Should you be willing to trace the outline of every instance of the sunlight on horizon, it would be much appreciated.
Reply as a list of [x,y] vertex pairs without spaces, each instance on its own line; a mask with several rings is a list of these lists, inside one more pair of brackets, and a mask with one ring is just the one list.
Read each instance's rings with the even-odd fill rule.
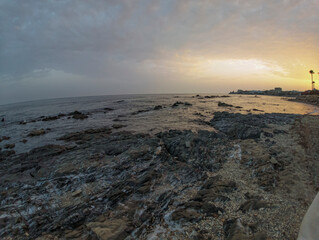
[[190,51],[183,51],[175,53],[163,53],[159,58],[146,60],[139,63],[139,68],[141,72],[147,72],[150,74],[160,74],[164,77],[175,77],[179,82],[188,84],[195,81],[199,84],[204,83],[208,88],[212,81],[216,83],[227,81],[228,86],[246,89],[270,89],[276,87],[281,87],[287,90],[305,90],[309,88],[309,81],[310,77],[308,73],[307,63],[287,56],[287,60],[285,61],[273,59],[253,58],[222,58],[212,57],[208,55],[203,55]]

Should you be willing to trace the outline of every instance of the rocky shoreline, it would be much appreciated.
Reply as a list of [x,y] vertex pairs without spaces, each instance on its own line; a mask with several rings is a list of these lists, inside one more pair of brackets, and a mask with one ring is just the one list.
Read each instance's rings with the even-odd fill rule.
[[317,95],[300,95],[293,99],[290,99],[290,101],[293,101],[305,103],[317,106],[319,106],[319,96]]
[[[0,157],[0,239],[217,239],[233,240],[238,239],[296,239],[302,219],[313,198],[319,190],[318,135],[313,129],[319,125],[319,117],[288,114],[248,114],[216,112],[209,123],[216,131],[171,130],[154,135],[134,133],[126,131],[114,131],[110,128],[98,128],[67,134],[59,139],[66,143],[62,145],[49,145],[33,149],[29,153],[16,154],[9,149],[1,149]],[[177,102],[176,106],[181,104],[190,105],[187,103]]]

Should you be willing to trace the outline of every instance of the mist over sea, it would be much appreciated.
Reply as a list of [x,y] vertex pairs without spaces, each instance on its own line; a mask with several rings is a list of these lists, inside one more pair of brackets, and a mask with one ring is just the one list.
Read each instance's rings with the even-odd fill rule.
[[[11,138],[7,141],[0,142],[0,147],[3,149],[5,144],[12,143],[16,144],[14,149],[17,153],[29,151],[34,148],[48,144],[59,144],[58,138],[68,133],[94,128],[107,127],[114,128],[113,132],[118,131],[130,131],[136,133],[147,133],[152,134],[173,129],[198,131],[199,130],[207,130],[214,131],[213,127],[208,124],[213,117],[214,112],[220,111],[237,112],[244,114],[282,113],[301,114],[317,114],[318,108],[314,106],[301,103],[291,102],[279,97],[263,96],[241,95],[229,95],[203,94],[199,95],[191,94],[180,95],[172,94],[165,95],[125,95],[84,97],[53,99],[19,103],[4,105],[0,105],[0,119],[4,118],[4,122],[0,122],[0,136],[7,136]],[[82,120],[72,118],[68,114],[75,111],[78,111],[89,116]],[[46,133],[40,136],[30,137],[28,135],[32,130],[44,129]],[[59,114],[66,114],[64,116],[52,121],[42,121],[44,117],[56,116]],[[218,102],[222,102],[234,106],[218,106]],[[24,143],[20,141],[24,139],[28,140]],[[177,101],[179,103],[174,106]]]

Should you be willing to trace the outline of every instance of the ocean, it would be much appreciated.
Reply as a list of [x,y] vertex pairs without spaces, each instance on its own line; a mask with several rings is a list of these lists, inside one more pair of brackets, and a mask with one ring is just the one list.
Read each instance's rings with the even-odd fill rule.
[[[242,95],[204,94],[199,95],[189,94],[165,94],[161,95],[125,95],[64,98],[34,101],[3,105],[0,105],[0,119],[4,118],[4,122],[0,122],[0,136],[7,136],[11,139],[0,142],[0,148],[3,149],[6,144],[15,144],[14,150],[18,153],[29,151],[34,148],[49,144],[59,144],[58,138],[68,133],[94,128],[109,127],[119,127],[111,131],[130,131],[136,133],[145,133],[154,134],[172,129],[182,130],[186,129],[194,131],[203,130],[207,130],[214,131],[214,128],[209,125],[209,121],[213,118],[214,112],[220,111],[237,112],[244,114],[282,113],[297,114],[318,114],[318,108],[315,106],[289,101],[281,97],[265,96]],[[67,114],[74,111],[78,111],[85,114],[88,114],[88,118],[82,120],[74,119]],[[34,137],[27,136],[32,130],[44,129],[46,134]],[[56,116],[59,114],[66,114],[66,115],[55,120],[49,121],[42,121],[44,117],[52,116]],[[218,102],[222,102],[234,106],[218,106]],[[22,139],[28,140],[23,144]],[[177,102],[176,106],[172,106]]]

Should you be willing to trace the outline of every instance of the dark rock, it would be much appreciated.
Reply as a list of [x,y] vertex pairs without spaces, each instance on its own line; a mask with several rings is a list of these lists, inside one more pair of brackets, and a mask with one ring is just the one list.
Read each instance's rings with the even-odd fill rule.
[[26,143],[27,141],[27,139],[23,139],[19,142]]
[[202,218],[200,214],[195,211],[196,210],[190,209],[178,208],[173,212],[171,216],[173,221],[184,222],[191,222],[198,221]]
[[147,112],[151,111],[151,109],[146,109],[142,110],[139,110],[131,113],[131,115],[136,115]]
[[254,230],[255,227],[245,224],[240,221],[240,219],[232,219],[228,220],[223,223],[223,227],[225,235],[225,239],[228,240],[265,240],[267,239],[267,235],[265,233],[261,232],[257,233],[253,235],[250,235]]
[[244,195],[246,199],[251,200],[249,199],[254,199],[258,200],[262,199],[262,197],[254,195],[252,195],[248,192],[247,191]]
[[201,113],[197,112],[193,114],[196,116],[199,116],[204,117],[206,116]]
[[88,115],[78,111],[75,111],[70,113],[67,115],[72,116],[73,119],[77,119],[82,120],[88,118]]
[[90,129],[83,131],[79,132],[69,133],[59,138],[58,140],[71,141],[88,141],[94,139],[99,139],[107,136],[111,133],[111,129],[106,127],[102,128],[94,129]]
[[39,129],[41,130],[34,130],[30,132],[27,136],[32,137],[43,135],[46,133],[44,129]]
[[273,133],[276,134],[288,134],[288,132],[284,130],[274,129]]
[[211,122],[200,119],[196,119],[191,122],[193,122],[199,125],[210,125],[210,123]]
[[200,190],[197,194],[195,198],[193,200],[206,202],[210,201],[217,202],[224,202],[229,201],[231,200],[227,197],[221,194],[215,193],[218,192],[213,190],[215,189],[211,189],[209,190]]
[[254,111],[265,112],[263,110],[255,109],[255,108],[251,110]]
[[124,120],[122,119],[117,118],[112,120],[115,122],[127,121],[128,120]]
[[4,122],[6,120],[3,118],[2,117],[1,122]]
[[206,181],[202,187],[202,189],[197,192],[197,194],[193,200],[205,202],[213,201],[214,202],[225,202],[230,200],[229,198],[223,195],[223,194],[228,193],[230,193],[238,189],[235,182],[231,181],[224,181],[218,176],[216,177],[210,178]]
[[226,181],[222,180],[220,176],[215,176],[217,177],[212,177],[208,179],[207,179],[202,188],[205,189],[214,189],[214,191],[219,192],[224,192],[229,193],[234,191],[237,190],[237,187],[235,182],[233,181]]
[[15,154],[15,151],[13,150],[8,150],[4,151],[0,151],[0,160],[3,160],[10,156]]
[[88,115],[82,114],[77,114],[72,116],[73,119],[77,119],[82,120],[88,118]]
[[9,140],[11,138],[8,136],[2,136],[2,138],[0,139],[5,140]]
[[271,139],[274,135],[271,133],[263,131],[263,133],[265,137],[270,137]]
[[184,102],[179,101],[175,102],[172,106],[174,108],[180,105],[188,106],[192,106],[192,104],[187,102]]
[[218,102],[218,106],[221,107],[235,107],[233,105],[222,102]]
[[184,204],[185,208],[189,209],[190,208],[198,211],[207,215],[208,216],[218,215],[219,212],[223,212],[225,211],[221,208],[215,206],[214,204],[206,202],[192,201],[191,201]]
[[113,123],[112,128],[117,129],[121,128],[126,127],[126,125],[118,124],[114,124]]
[[258,232],[260,233],[256,233],[254,236],[253,240],[267,240],[268,238],[267,239],[267,234],[264,232]]
[[137,180],[137,184],[140,185],[138,186],[145,185],[145,183],[151,182],[152,180],[157,178],[160,175],[155,171],[150,171],[146,173]]
[[106,155],[112,156],[116,156],[124,152],[129,149],[130,146],[129,145],[121,144],[117,143],[119,142],[112,142],[110,143],[106,146],[103,147],[103,149]]
[[269,204],[265,202],[258,199],[251,199],[247,201],[240,206],[239,210],[240,210],[245,213],[246,212],[252,210],[257,210],[261,208],[265,208],[269,207]]
[[70,116],[82,114],[82,113],[76,110],[76,111],[70,113],[67,115],[71,115]]
[[86,179],[85,182],[88,183],[90,183],[96,181],[96,178],[94,174],[91,174],[93,175],[89,175]]
[[51,121],[56,120],[60,118],[59,116],[49,116],[44,118],[43,117],[42,121]]
[[102,110],[109,111],[113,111],[115,109],[107,107]]
[[211,95],[213,96],[204,96],[204,98],[208,98],[208,99],[212,98],[216,98],[218,96]]
[[63,220],[63,224],[67,229],[71,229],[75,228],[83,223],[84,223],[86,217],[85,216],[83,213],[75,213],[69,216],[66,216],[65,220],[64,218]]
[[145,194],[149,192],[150,192],[151,188],[151,184],[146,184],[142,186],[143,187],[138,188],[136,192],[141,194]]
[[15,144],[5,144],[4,148],[7,149],[13,149],[15,146]]
[[217,95],[212,95],[210,96],[206,96],[203,98],[226,98],[231,97],[227,95],[217,96],[219,95],[215,96]]
[[268,115],[243,115],[239,113],[218,112],[214,113],[214,117],[211,121],[211,125],[218,130],[224,133],[231,138],[238,139],[242,139],[259,138],[262,132],[262,128],[266,128],[268,123],[273,123],[283,121],[281,122],[286,122],[287,118],[291,118],[284,115],[281,119],[281,115],[277,116],[278,115],[271,115],[270,121]]
[[154,110],[159,110],[163,108],[161,105],[158,105],[154,107]]
[[245,240],[249,239],[247,237],[246,230],[244,226],[239,219],[231,219],[229,220],[228,220],[223,223],[223,227],[225,235],[225,239],[228,240]]
[[[161,138],[169,154],[178,159],[179,161],[191,163],[195,167],[201,169],[218,169],[220,165],[224,158],[220,157],[221,152],[219,152],[221,145],[227,146],[226,141],[221,135],[215,132],[199,131],[197,135],[188,130],[183,131],[171,130],[168,132],[156,134],[160,138]],[[219,148],[218,152],[213,150]]]
[[68,148],[63,146],[50,144],[51,145],[46,145],[41,147],[35,148],[28,152],[21,155],[20,156],[22,160],[23,158],[25,163],[26,162],[32,160],[40,159],[54,156],[58,155],[68,150]]

